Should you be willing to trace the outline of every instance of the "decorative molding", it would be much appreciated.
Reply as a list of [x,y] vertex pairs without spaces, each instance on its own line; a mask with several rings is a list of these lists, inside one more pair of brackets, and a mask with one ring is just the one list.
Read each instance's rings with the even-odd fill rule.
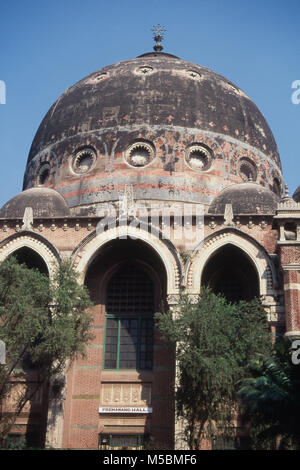
[[286,265],[288,264],[282,264],[281,266],[284,272],[285,271],[289,271],[291,270],[296,271],[300,271],[300,264],[292,264]]
[[255,225],[253,221],[252,217],[249,217],[249,221],[247,225],[249,229],[252,229],[254,226]]
[[227,229],[219,232],[212,236],[201,246],[195,252],[187,268],[186,277],[186,284],[189,291],[195,293],[200,293],[201,280],[203,271],[209,259],[218,249],[223,247],[227,244],[232,244],[244,252],[255,267],[258,275],[259,281],[260,295],[273,295],[274,285],[276,278],[275,269],[265,249],[259,245],[254,239],[253,242],[249,236],[245,237],[244,234],[233,229]]
[[9,237],[1,243],[0,248],[0,262],[5,259],[14,252],[24,247],[27,247],[39,254],[47,266],[50,277],[54,277],[53,276],[59,263],[59,256],[54,247],[51,250],[50,244],[46,239],[44,243],[42,240],[38,239],[39,235],[35,236],[29,233],[22,233],[15,235]]
[[26,207],[24,212],[23,221],[22,230],[32,230],[33,226],[33,211],[32,207]]
[[208,224],[211,229],[214,229],[216,226],[217,225],[215,221],[215,217],[210,217],[210,219],[209,224]]
[[233,209],[232,204],[226,204],[224,212],[224,225],[227,226],[232,226],[234,225],[233,218],[234,220]]
[[[94,232],[89,235],[86,240],[82,241],[78,248],[73,254],[73,264],[75,268],[79,273],[81,282],[83,283],[89,265],[102,247],[107,243],[115,239],[128,237],[139,240],[150,246],[163,262],[167,273],[167,294],[178,294],[181,280],[181,275],[180,260],[176,250],[170,242],[162,241],[156,233],[156,229],[150,233],[143,229],[128,225],[121,226],[112,228],[97,234]],[[149,230],[152,228],[149,225]]]
[[300,283],[286,283],[288,284],[284,284],[284,291],[291,290],[296,290],[300,291]]

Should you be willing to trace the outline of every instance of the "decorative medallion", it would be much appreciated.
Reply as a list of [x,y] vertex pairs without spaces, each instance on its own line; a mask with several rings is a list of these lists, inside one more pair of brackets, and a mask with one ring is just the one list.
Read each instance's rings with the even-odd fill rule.
[[73,160],[72,167],[73,171],[78,174],[83,174],[88,172],[93,166],[96,160],[96,152],[91,148],[85,148],[78,151],[77,152]]
[[204,171],[208,170],[211,166],[212,162],[212,153],[208,148],[203,145],[199,144],[194,144],[188,148],[185,159],[187,163],[192,169],[197,170]]
[[145,142],[136,142],[129,147],[126,152],[125,157],[128,164],[135,167],[143,167],[149,164],[153,160],[154,156],[154,150],[153,146],[149,143]]

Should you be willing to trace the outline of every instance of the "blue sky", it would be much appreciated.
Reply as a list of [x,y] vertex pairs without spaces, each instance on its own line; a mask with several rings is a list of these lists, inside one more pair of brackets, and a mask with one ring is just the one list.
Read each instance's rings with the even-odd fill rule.
[[6,104],[0,104],[0,155],[1,159],[0,188],[0,206],[21,191],[26,161],[30,146],[41,120],[58,96],[74,83],[90,73],[112,63],[128,59],[153,49],[151,26],[160,23],[167,28],[163,51],[172,53],[186,60],[198,63],[214,70],[238,85],[252,98],[267,119],[279,148],[285,180],[292,194],[300,183],[300,155],[299,148],[300,126],[300,104],[293,104],[291,98],[293,92],[292,83],[300,78],[300,0],[154,0],[148,1],[126,0],[51,0],[0,0],[0,42],[1,46],[0,79],[6,83]]

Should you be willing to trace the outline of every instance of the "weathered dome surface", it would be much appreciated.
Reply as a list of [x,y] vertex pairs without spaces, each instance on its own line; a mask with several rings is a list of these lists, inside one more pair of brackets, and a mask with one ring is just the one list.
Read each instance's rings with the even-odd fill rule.
[[293,199],[297,202],[300,202],[300,186],[298,186],[298,187],[295,191],[293,195]]
[[[134,59],[107,66],[83,79],[67,90],[52,106],[42,122],[33,142],[29,156],[29,161],[39,152],[50,144],[83,131],[107,128],[118,125],[125,126],[141,123],[152,125],[168,124],[208,130],[231,136],[256,147],[267,154],[279,164],[278,150],[273,136],[267,123],[258,108],[248,96],[225,78],[206,68],[177,58],[169,54],[159,53],[149,53]],[[147,66],[154,68],[147,71]],[[192,71],[196,77],[191,76]],[[144,68],[140,72],[139,67]]]
[[214,199],[209,208],[209,214],[224,214],[226,204],[231,204],[232,206],[234,215],[259,215],[274,214],[277,208],[278,203],[280,202],[278,197],[271,191],[257,184],[251,183],[240,183],[242,184],[232,185],[226,188]]
[[[80,208],[83,212],[102,202],[118,201],[127,184],[132,185],[135,200],[149,200],[194,202],[208,205],[227,183],[241,183],[252,171],[252,180],[271,188],[275,179],[282,188],[281,164],[275,140],[265,119],[253,101],[240,89],[223,77],[204,67],[178,58],[170,54],[160,52],[144,54],[136,58],[108,66],[88,76],[65,91],[48,111],[37,132],[31,147],[25,172],[23,190],[42,184],[57,190],[66,200],[70,208]],[[135,142],[140,147],[132,149]]]
[[26,207],[32,207],[34,217],[67,217],[70,212],[68,207],[63,197],[55,190],[48,188],[31,188],[20,193],[7,202],[0,210],[0,218],[23,218]]

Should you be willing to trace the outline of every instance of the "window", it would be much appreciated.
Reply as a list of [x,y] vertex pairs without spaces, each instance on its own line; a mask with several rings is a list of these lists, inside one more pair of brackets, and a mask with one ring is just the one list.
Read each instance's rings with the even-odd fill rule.
[[96,161],[97,156],[95,150],[91,148],[84,148],[82,149],[77,151],[73,160],[72,167],[74,172],[78,174],[83,174],[88,172],[94,165]]
[[197,170],[206,171],[211,167],[212,163],[212,151],[207,147],[201,144],[196,144],[191,145],[187,150],[186,157],[186,162],[192,169]]
[[237,167],[238,167],[238,172],[241,177],[245,182],[250,181],[255,182],[257,179],[257,168],[254,162],[246,157],[244,157],[239,160]]
[[99,434],[99,450],[109,450],[113,449],[116,450],[120,449],[137,450],[142,450],[144,447],[145,435],[123,434],[118,435],[116,434]]
[[140,141],[142,142],[135,142],[129,147],[125,153],[125,158],[128,164],[134,167],[143,167],[149,164],[154,158],[155,154],[155,150],[153,146],[150,142]]
[[40,167],[38,173],[38,183],[39,185],[43,185],[48,181],[50,174],[50,165],[48,162],[44,162]]
[[152,369],[153,343],[154,287],[151,278],[142,270],[135,265],[127,265],[114,274],[108,285],[107,291],[106,314],[104,369]]

